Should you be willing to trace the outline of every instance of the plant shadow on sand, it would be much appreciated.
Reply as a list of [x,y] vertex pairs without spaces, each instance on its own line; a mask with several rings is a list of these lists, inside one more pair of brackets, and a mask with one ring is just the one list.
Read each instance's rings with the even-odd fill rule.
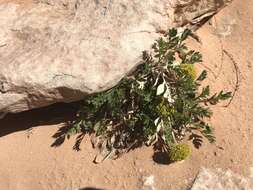
[[153,157],[153,161],[157,163],[158,164],[166,165],[171,164],[171,163],[168,158],[168,154],[167,152],[157,151],[158,152],[154,152]]
[[[2,119],[0,119],[0,138],[20,131],[25,131],[33,128],[46,126],[47,125],[51,125],[62,124],[52,137],[53,139],[51,146],[56,148],[63,144],[67,136],[66,134],[70,127],[71,122],[75,121],[77,111],[78,111],[80,104],[80,100],[79,102],[67,103],[59,103],[51,105],[46,107],[35,109],[14,114],[8,114]],[[76,137],[76,141],[73,147],[74,150],[79,151],[80,149],[79,147],[86,133],[81,133]]]
[[[39,127],[43,127],[43,125],[55,125],[60,123],[63,124],[55,133],[52,137],[53,141],[50,147],[58,147],[63,144],[67,136],[66,134],[70,127],[70,123],[74,120],[78,109],[81,102],[75,102],[73,103],[60,103],[49,106],[43,108],[35,109],[15,114],[9,114],[4,118],[0,120],[0,138],[2,137],[16,132],[28,130],[32,128]],[[166,151],[164,151],[161,147],[156,145],[152,148],[154,149],[153,160],[155,162],[158,164],[165,165],[172,164],[168,159],[168,155]],[[76,141],[73,147],[74,150],[79,151],[80,149],[79,147],[86,133],[82,133],[77,136]],[[192,141],[196,148],[200,147],[202,143],[202,139],[201,142],[197,141],[197,143]],[[130,149],[134,149],[140,147],[140,144],[135,146]],[[87,190],[92,188],[88,187]],[[85,190],[85,188],[81,189]]]
[[[70,103],[70,104],[61,103],[55,104],[47,107],[36,109],[28,111],[15,114],[9,114],[4,117],[6,118],[1,119],[0,122],[0,138],[15,132],[27,130],[31,128],[32,128],[45,125],[53,125],[61,123],[65,123],[66,127],[69,121],[73,120],[75,116],[75,114],[78,108],[78,102],[74,103]],[[56,143],[57,145],[57,142],[53,142]]]
[[167,151],[166,151],[162,145],[163,144],[161,144],[158,142],[154,144],[153,147],[154,153],[152,157],[154,162],[156,162],[158,164],[164,165],[168,165],[172,163],[169,159]]

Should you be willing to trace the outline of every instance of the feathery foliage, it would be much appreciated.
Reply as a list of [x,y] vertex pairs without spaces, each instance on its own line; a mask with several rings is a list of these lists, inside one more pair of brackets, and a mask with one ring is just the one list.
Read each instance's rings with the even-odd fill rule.
[[205,120],[205,118],[210,118],[212,114],[210,109],[210,105],[214,105],[231,97],[231,93],[222,91],[211,95],[209,85],[200,90],[202,81],[206,79],[208,72],[204,70],[197,78],[194,64],[202,61],[202,57],[200,53],[193,50],[188,50],[185,44],[185,40],[190,36],[195,36],[187,29],[180,33],[175,29],[171,29],[165,35],[154,43],[152,52],[144,52],[142,62],[131,76],[124,77],[116,86],[106,91],[91,95],[84,100],[74,124],[68,131],[68,135],[79,133],[95,134],[97,144],[95,146],[105,149],[114,155],[118,155],[129,150],[135,146],[148,145],[159,143],[168,151],[188,135],[199,145],[202,143],[202,136],[206,137],[211,143],[215,141],[212,127]]

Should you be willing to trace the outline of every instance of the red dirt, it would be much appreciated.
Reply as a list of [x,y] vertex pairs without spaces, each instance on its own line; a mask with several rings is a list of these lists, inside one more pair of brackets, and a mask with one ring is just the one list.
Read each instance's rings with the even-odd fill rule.
[[[142,178],[145,176],[154,175],[155,189],[160,190],[183,190],[190,187],[196,175],[201,167],[230,169],[243,175],[248,175],[249,169],[253,164],[253,130],[252,126],[253,120],[253,53],[253,1],[235,1],[216,16],[212,25],[208,23],[197,32],[202,41],[202,45],[192,41],[188,42],[194,47],[200,50],[204,57],[204,66],[200,66],[199,69],[206,67],[210,68],[208,81],[214,91],[222,89],[233,90],[236,84],[236,71],[234,65],[238,65],[239,71],[239,87],[230,106],[226,108],[221,105],[214,108],[214,115],[210,122],[216,128],[217,145],[204,144],[199,150],[192,147],[193,152],[190,158],[184,162],[167,165],[160,165],[154,162],[152,158],[153,152],[152,147],[145,147],[132,151],[115,161],[107,160],[98,166],[92,163],[95,153],[88,139],[85,139],[81,146],[82,150],[78,152],[72,150],[75,138],[70,139],[57,148],[50,147],[54,140],[52,136],[67,118],[71,116],[72,110],[59,108],[44,109],[7,117],[0,122],[0,188],[6,190],[62,190],[75,190],[90,186],[100,188],[116,190],[136,190],[143,189]],[[231,55],[232,59],[226,53],[222,54],[223,49]],[[28,131],[31,126],[32,130]]]

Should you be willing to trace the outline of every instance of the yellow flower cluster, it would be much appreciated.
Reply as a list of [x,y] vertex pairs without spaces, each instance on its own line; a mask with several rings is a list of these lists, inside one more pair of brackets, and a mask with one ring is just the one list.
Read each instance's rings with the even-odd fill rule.
[[173,145],[170,147],[169,156],[170,161],[172,161],[172,162],[185,160],[191,153],[191,149],[190,149],[189,145],[185,144],[175,144],[177,145]]
[[180,67],[182,70],[194,80],[197,78],[197,73],[195,69],[193,64],[181,64]]

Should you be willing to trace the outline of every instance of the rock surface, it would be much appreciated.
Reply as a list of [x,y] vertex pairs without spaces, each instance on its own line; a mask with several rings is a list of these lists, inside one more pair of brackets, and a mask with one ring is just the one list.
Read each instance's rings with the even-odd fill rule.
[[191,190],[251,190],[253,186],[253,175],[252,177],[253,171],[251,167],[251,173],[250,177],[245,177],[235,173],[230,170],[224,171],[220,169],[210,169],[202,168],[197,177]]
[[119,1],[107,0],[36,0],[0,0],[0,111],[1,115],[11,112],[13,113],[45,106],[58,102],[69,102],[82,99],[85,95],[103,90],[113,86],[140,61],[142,51],[149,49],[154,40],[160,36],[159,31],[175,26],[198,23],[204,18],[214,14],[230,0],[152,0],[148,1],[138,0],[123,0]]

